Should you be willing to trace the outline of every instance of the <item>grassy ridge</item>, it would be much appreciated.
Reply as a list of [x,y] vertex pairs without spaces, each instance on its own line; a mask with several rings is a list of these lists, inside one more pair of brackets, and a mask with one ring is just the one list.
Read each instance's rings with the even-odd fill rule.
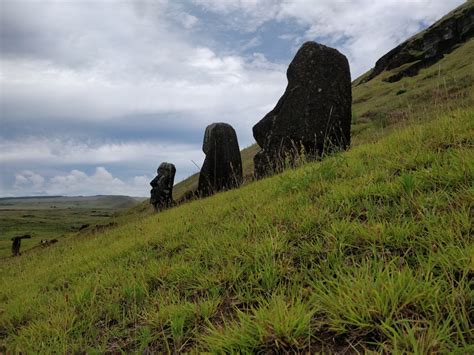
[[474,112],[473,108],[451,112],[430,123],[393,131],[379,142],[360,145],[349,151],[213,197],[191,203],[77,240],[72,239],[32,256],[0,261],[2,276],[0,287],[0,343],[10,351],[178,351],[189,350],[210,351],[321,350],[372,349],[380,351],[441,352],[455,351],[466,353],[474,351],[472,329],[474,254],[472,223],[474,165]]

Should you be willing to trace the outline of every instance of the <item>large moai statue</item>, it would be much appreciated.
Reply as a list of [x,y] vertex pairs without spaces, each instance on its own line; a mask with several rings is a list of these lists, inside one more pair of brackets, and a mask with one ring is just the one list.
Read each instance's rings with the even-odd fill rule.
[[255,177],[261,177],[267,175],[281,167],[281,163],[296,157],[303,150],[306,157],[315,158],[326,152],[346,149],[350,145],[351,103],[352,99],[350,69],[346,57],[335,49],[313,42],[306,42],[301,47],[290,64],[287,73],[288,85],[284,93],[273,110],[253,127],[253,135],[262,150],[254,157],[255,171]]
[[175,166],[170,163],[164,162],[160,164],[157,170],[157,176],[149,183],[152,187],[151,192],[150,202],[156,210],[160,210],[164,208],[171,207],[173,203],[172,192],[174,183],[174,179],[176,171]]
[[198,193],[202,196],[207,196],[219,191],[237,187],[243,182],[241,157],[236,132],[229,124],[223,123],[214,123],[206,127],[202,150],[207,155],[201,169],[198,187]]

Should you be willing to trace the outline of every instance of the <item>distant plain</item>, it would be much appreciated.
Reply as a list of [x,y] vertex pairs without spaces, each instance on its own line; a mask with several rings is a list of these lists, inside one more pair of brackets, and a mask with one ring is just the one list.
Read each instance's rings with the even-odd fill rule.
[[71,234],[77,233],[79,230],[98,225],[105,225],[111,223],[118,212],[126,210],[143,200],[142,198],[133,198],[125,196],[103,196],[73,197],[54,196],[50,197],[0,198],[0,258],[11,255],[11,237],[19,235],[29,234],[33,237],[22,241],[21,251],[26,251],[34,247],[38,247],[42,239],[59,239]]

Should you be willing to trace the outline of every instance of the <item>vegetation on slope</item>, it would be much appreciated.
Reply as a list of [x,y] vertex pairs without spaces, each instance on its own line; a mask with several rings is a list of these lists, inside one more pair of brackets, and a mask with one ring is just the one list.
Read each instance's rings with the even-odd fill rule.
[[390,71],[385,72],[365,84],[357,84],[359,78],[354,82],[353,93],[353,122],[352,132],[355,145],[367,142],[372,135],[375,139],[401,123],[407,123],[419,120],[428,120],[440,112],[446,112],[460,106],[469,107],[474,106],[474,94],[472,89],[474,85],[474,40],[473,38],[446,56],[435,65],[421,70],[416,77],[406,77],[397,82],[391,83],[383,81],[388,77],[403,69],[403,67]]
[[34,255],[1,261],[2,277],[0,288],[0,344],[10,352],[139,351],[276,351],[359,350],[473,353],[474,245],[472,237],[474,113],[473,108],[451,112],[430,123],[393,131],[379,142],[360,145],[349,151],[210,198],[192,202],[79,240],[72,239]]

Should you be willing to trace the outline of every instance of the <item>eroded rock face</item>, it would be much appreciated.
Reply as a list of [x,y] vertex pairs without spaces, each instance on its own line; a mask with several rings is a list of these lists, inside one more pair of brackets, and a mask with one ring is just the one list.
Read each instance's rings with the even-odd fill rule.
[[174,183],[174,179],[176,171],[175,166],[170,163],[164,162],[157,168],[157,176],[149,183],[152,187],[151,192],[150,203],[154,206],[156,210],[159,210],[167,207],[171,207],[173,203],[172,192]]
[[200,174],[198,188],[198,193],[202,196],[207,196],[218,191],[229,189],[239,186],[242,182],[242,165],[240,151],[235,130],[229,124],[223,123],[213,123],[206,128],[205,133],[202,150],[206,155]]
[[270,173],[275,170],[289,158],[292,159],[303,150],[308,158],[319,156],[326,150],[339,149],[346,149],[350,143],[351,105],[352,100],[350,71],[348,62],[345,56],[336,50],[314,42],[306,42],[301,47],[287,70],[288,86],[274,109],[253,127],[253,135],[259,145],[262,149],[254,158],[256,177],[261,177]]
[[358,85],[369,81],[384,71],[390,71],[405,66],[403,69],[384,79],[384,81],[391,82],[395,82],[400,80],[404,77],[417,75],[420,69],[428,67],[434,64],[443,58],[445,54],[449,53],[456,48],[457,45],[464,42],[473,37],[474,33],[474,2],[467,2],[433,25],[418,35],[404,42],[384,55],[377,61],[375,66],[367,76],[359,81]]

